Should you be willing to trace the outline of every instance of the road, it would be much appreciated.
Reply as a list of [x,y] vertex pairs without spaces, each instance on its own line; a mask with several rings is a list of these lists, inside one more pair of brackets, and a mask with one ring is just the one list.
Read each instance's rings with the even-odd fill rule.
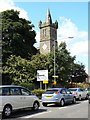
[[48,105],[47,107],[43,107],[41,103],[41,105],[40,109],[37,111],[33,111],[29,109],[30,110],[24,110],[18,111],[13,113],[11,117],[8,119],[6,120],[11,120],[11,119],[13,120],[18,118],[19,120],[23,118],[26,119],[24,118],[29,118],[27,119],[32,118],[88,118],[89,115],[87,114],[89,113],[88,110],[90,106],[90,104],[88,104],[88,100],[85,100],[81,101],[77,101],[77,102],[76,104],[72,104],[66,105],[63,107],[56,106],[52,104],[53,105]]

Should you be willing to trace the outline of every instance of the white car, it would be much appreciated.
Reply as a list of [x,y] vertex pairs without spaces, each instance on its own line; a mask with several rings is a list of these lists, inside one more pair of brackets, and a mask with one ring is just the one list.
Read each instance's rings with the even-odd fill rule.
[[75,94],[76,98],[80,100],[84,99],[88,99],[88,96],[86,91],[81,89],[82,88],[69,88],[70,91],[74,94]]
[[34,110],[38,110],[40,105],[40,102],[38,97],[32,93],[27,89],[23,87],[19,86],[11,85],[4,85],[0,86],[0,112],[2,112],[2,113],[5,117],[9,117],[11,114],[13,110],[15,110],[25,108],[30,107]]

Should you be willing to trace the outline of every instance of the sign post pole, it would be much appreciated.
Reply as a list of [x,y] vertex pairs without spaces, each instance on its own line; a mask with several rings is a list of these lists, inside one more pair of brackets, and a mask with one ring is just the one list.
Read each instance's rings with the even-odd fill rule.
[[45,83],[45,89],[46,91],[47,86]]
[[45,83],[45,90],[46,90],[48,82],[48,80],[44,80],[43,83],[44,85]]
[[40,81],[40,89],[42,89],[42,81]]

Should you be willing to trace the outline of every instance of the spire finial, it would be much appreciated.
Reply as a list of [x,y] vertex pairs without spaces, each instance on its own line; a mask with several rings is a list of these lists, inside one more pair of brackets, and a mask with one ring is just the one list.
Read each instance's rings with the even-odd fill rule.
[[52,24],[52,20],[50,12],[50,9],[48,7],[46,19],[46,23],[48,23]]

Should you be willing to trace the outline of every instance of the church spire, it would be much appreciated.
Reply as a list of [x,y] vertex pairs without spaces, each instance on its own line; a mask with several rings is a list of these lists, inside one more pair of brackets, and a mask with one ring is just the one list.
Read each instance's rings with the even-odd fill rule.
[[46,23],[48,23],[52,24],[52,20],[50,12],[50,9],[47,10]]

